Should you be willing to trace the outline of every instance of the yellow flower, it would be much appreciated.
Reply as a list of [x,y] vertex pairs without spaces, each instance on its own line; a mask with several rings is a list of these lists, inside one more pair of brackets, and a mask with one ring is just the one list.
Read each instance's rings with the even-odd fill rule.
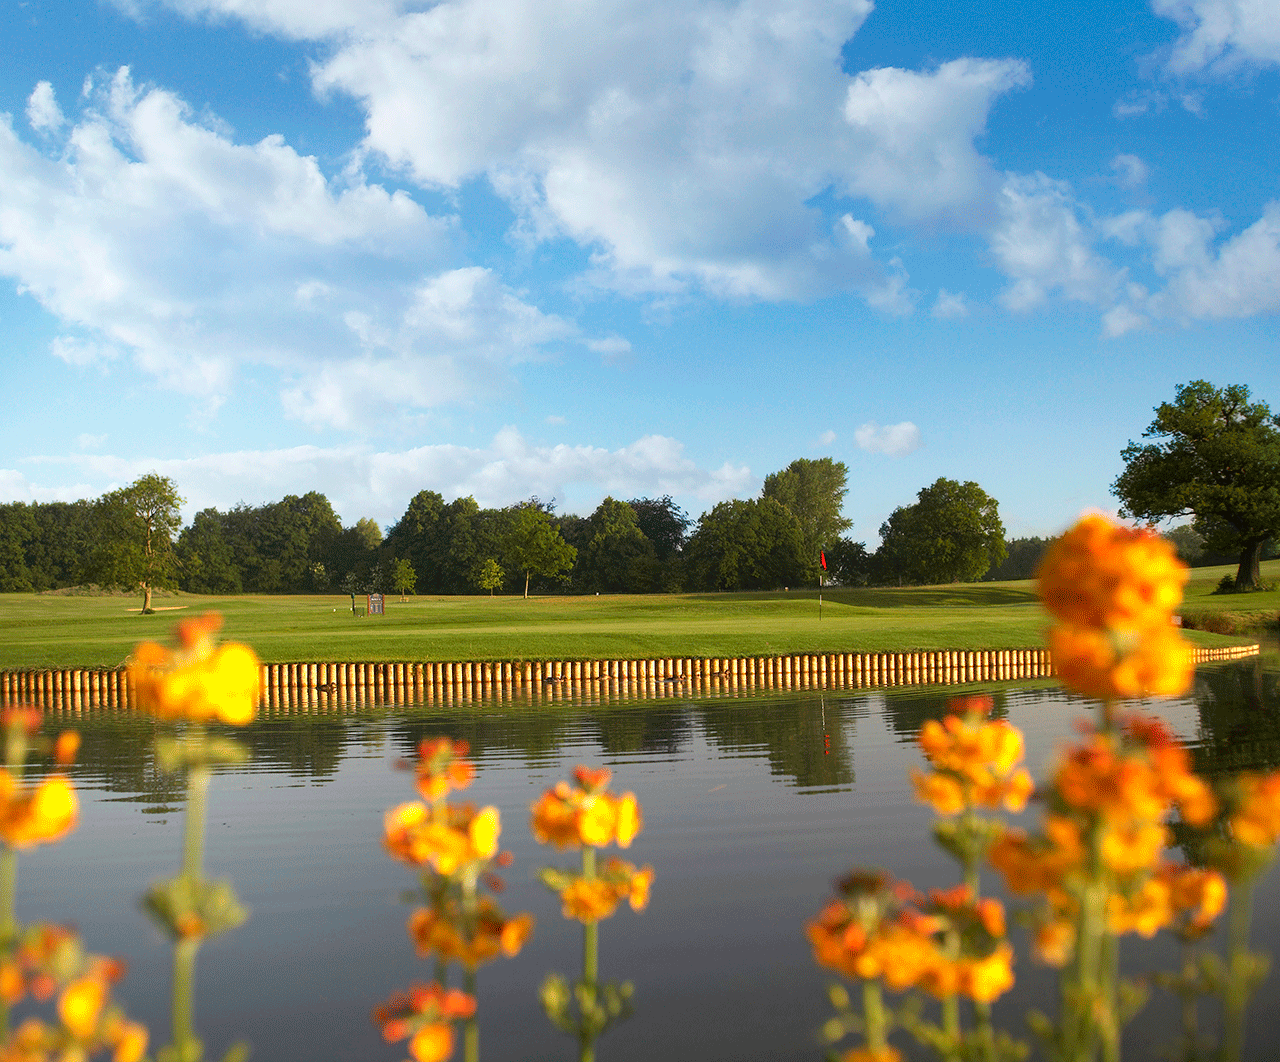
[[603,788],[610,776],[608,769],[592,770],[579,766],[574,775],[581,784],[573,787],[563,780],[547,791],[532,805],[531,830],[539,843],[549,843],[558,848],[601,847],[616,841],[623,848],[627,847],[644,826],[641,810],[632,792],[616,797]]
[[902,1062],[902,1056],[895,1048],[888,1046],[878,1050],[866,1046],[852,1049],[841,1056],[840,1062]]
[[148,1030],[138,1022],[123,1022],[114,1045],[113,1062],[139,1062],[144,1057],[149,1038]]
[[953,698],[951,705],[965,714],[950,714],[941,722],[929,719],[922,728],[919,740],[922,750],[934,770],[930,775],[913,770],[912,779],[919,800],[932,806],[940,816],[960,815],[967,807],[997,807],[1002,804],[1011,811],[1021,811],[1035,787],[1030,775],[1024,768],[1014,769],[1024,752],[1023,735],[1006,721],[985,721],[992,704],[990,697]]
[[926,773],[913,769],[910,776],[918,799],[932,807],[937,814],[944,816],[951,816],[959,814],[965,810],[964,792],[960,784],[954,777],[933,772]]
[[501,831],[498,808],[488,805],[480,811],[470,823],[469,834],[471,847],[476,856],[487,859],[494,856],[498,849],[498,838]]
[[60,775],[49,775],[32,791],[21,791],[8,768],[0,767],[0,837],[11,847],[24,849],[40,843],[50,843],[59,839],[75,827],[78,817],[78,801],[73,787],[69,780]]
[[150,642],[139,644],[130,661],[128,670],[141,707],[163,719],[187,719],[198,722],[215,718],[232,725],[243,726],[252,720],[260,696],[261,664],[249,647],[234,642],[214,647],[213,634],[221,625],[220,616],[211,615],[183,622],[178,629],[180,648],[174,651]]
[[628,900],[633,910],[640,911],[646,909],[654,874],[652,867],[647,866],[633,874],[630,880]]
[[87,1040],[92,1037],[97,1027],[98,1020],[107,996],[107,986],[101,979],[94,977],[84,977],[71,982],[64,990],[58,1001],[59,1016],[64,1026],[79,1040]]
[[633,793],[627,791],[618,799],[616,807],[617,816],[616,821],[616,839],[619,846],[623,848],[629,847],[631,842],[643,828],[643,819],[640,807]]
[[977,1002],[990,1003],[1013,987],[1015,978],[1012,971],[1013,949],[1008,943],[1001,942],[991,954],[983,958],[964,960],[961,964],[960,992]]
[[442,1023],[432,1023],[424,1026],[414,1034],[409,1043],[409,1050],[416,1062],[443,1062],[453,1054],[454,1034],[450,1025]]

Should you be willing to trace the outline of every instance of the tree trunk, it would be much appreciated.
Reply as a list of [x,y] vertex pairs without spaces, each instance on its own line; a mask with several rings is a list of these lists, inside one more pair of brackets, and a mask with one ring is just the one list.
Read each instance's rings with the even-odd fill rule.
[[1238,570],[1235,580],[1235,590],[1255,590],[1259,585],[1261,580],[1260,571],[1260,556],[1264,539],[1255,539],[1247,542],[1241,551]]
[[142,587],[144,594],[144,602],[142,611],[143,615],[152,613],[151,599],[152,595],[152,589],[150,583],[145,583]]
[[528,595],[528,589],[530,576],[530,572],[526,570],[526,580],[524,590],[524,598],[527,599]]

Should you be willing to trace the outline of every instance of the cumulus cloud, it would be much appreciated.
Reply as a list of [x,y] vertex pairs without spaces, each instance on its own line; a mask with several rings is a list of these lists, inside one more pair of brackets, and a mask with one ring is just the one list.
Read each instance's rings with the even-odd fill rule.
[[837,437],[837,433],[833,430],[830,429],[823,432],[819,437],[819,441],[820,445],[827,446],[834,442]]
[[964,295],[960,293],[953,293],[944,288],[940,288],[930,314],[936,319],[942,320],[963,318],[969,316],[969,310]]
[[1226,72],[1248,64],[1259,66],[1280,63],[1280,15],[1273,0],[1152,0],[1153,11],[1158,15],[1177,22],[1182,31],[1167,61],[1167,69],[1174,74],[1194,73],[1199,71]]
[[31,127],[38,132],[50,132],[55,131],[64,124],[65,119],[57,103],[51,83],[47,81],[41,81],[36,86],[28,100],[26,112]]
[[1005,307],[1016,312],[1025,312],[1043,303],[1054,292],[1072,300],[1098,304],[1110,303],[1124,274],[1093,250],[1094,235],[1089,224],[1082,221],[1078,205],[1067,185],[1038,173],[1033,175],[1007,174],[999,199],[999,220],[989,241],[998,265],[1011,282],[1000,297]]
[[1112,160],[1111,169],[1116,172],[1118,181],[1126,187],[1137,187],[1145,184],[1149,174],[1149,169],[1139,156],[1129,154],[1119,154]]
[[988,212],[1001,178],[974,146],[974,139],[985,130],[987,116],[995,100],[1010,90],[1030,84],[1030,72],[1022,61],[965,59],[951,61],[928,73],[887,67],[863,72],[849,86],[844,104],[844,116],[852,130],[846,187],[852,194],[863,195],[911,220],[946,218],[971,224]]
[[[80,118],[50,156],[21,140],[9,122],[0,122],[0,181],[6,209],[0,213],[0,273],[12,277],[65,325],[51,352],[74,365],[104,364],[123,354],[162,383],[213,408],[230,393],[241,365],[268,365],[282,377],[284,409],[311,425],[350,426],[353,400],[366,401],[375,387],[395,396],[393,406],[422,409],[492,389],[512,366],[547,342],[575,337],[575,326],[522,301],[485,268],[453,268],[455,219],[430,216],[403,191],[390,192],[353,171],[333,180],[276,135],[245,145],[193,118],[183,100],[159,88],[138,88],[125,67],[94,89]],[[52,91],[37,88],[30,108],[46,130],[54,127]]]
[[860,449],[870,453],[880,453],[892,456],[904,456],[916,450],[920,446],[921,438],[919,429],[910,421],[882,427],[873,421],[862,425],[855,431],[855,439]]
[[674,495],[708,505],[754,492],[760,485],[748,468],[727,463],[718,468],[703,468],[686,456],[678,439],[649,434],[616,451],[587,445],[533,446],[512,426],[500,430],[486,447],[431,445],[400,451],[379,451],[360,445],[324,448],[313,446],[213,454],[190,458],[126,458],[87,454],[38,460],[45,464],[71,465],[94,485],[63,489],[42,489],[17,470],[0,470],[0,499],[13,500],[90,497],[126,484],[151,470],[175,480],[186,498],[185,518],[206,507],[228,508],[243,500],[253,505],[320,488],[348,524],[365,515],[387,526],[397,521],[416,492],[430,488],[449,498],[472,495],[482,507],[501,507],[532,496],[559,499],[562,510],[590,512],[606,495],[621,497]]

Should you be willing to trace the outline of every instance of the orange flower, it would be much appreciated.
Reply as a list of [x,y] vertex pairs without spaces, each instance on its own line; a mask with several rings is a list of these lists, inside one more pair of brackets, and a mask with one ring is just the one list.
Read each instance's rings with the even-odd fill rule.
[[1242,773],[1237,780],[1240,796],[1237,809],[1229,821],[1233,838],[1240,843],[1250,847],[1262,849],[1272,847],[1280,835],[1280,771],[1264,776],[1251,773]]
[[435,872],[447,877],[456,873],[463,867],[487,862],[497,854],[497,843],[500,832],[499,811],[492,806],[476,811],[471,805],[445,806],[438,816],[420,802],[409,802],[389,810],[384,817],[384,845],[393,857],[414,865],[430,865]]
[[557,848],[602,847],[614,842],[625,849],[643,828],[643,816],[634,794],[628,792],[617,798],[603,788],[610,778],[610,771],[604,768],[593,771],[581,766],[575,770],[575,776],[583,785],[574,788],[562,780],[545,792],[532,806],[531,828],[537,841]]
[[60,775],[51,775],[42,780],[33,791],[21,791],[8,769],[0,766],[0,837],[12,848],[25,849],[37,844],[55,842],[75,827],[78,817],[78,801],[73,787],[68,779]]
[[960,963],[960,992],[977,1002],[990,1003],[1013,987],[1015,979],[1012,971],[1013,949],[1007,942],[1001,942],[990,955],[975,959],[966,959]]
[[80,735],[75,731],[68,730],[61,732],[55,742],[54,751],[55,762],[64,766],[73,763],[81,744]]
[[187,719],[198,722],[216,718],[226,723],[240,726],[252,721],[260,694],[261,666],[252,649],[237,642],[215,647],[211,636],[221,625],[221,617],[211,615],[181,622],[177,633],[182,647],[174,652],[154,643],[144,642],[137,647],[129,663],[129,674],[137,692],[139,706],[163,719]]
[[560,893],[564,917],[578,920],[584,923],[592,923],[611,916],[615,911],[620,898],[616,889],[608,882],[597,879],[586,879],[578,877],[571,880],[569,885]]
[[911,777],[919,799],[932,806],[939,815],[952,816],[974,806],[998,807],[1002,804],[1010,811],[1021,811],[1035,787],[1030,775],[1024,768],[1014,769],[1024,754],[1022,733],[1005,721],[986,722],[991,705],[990,697],[954,698],[949,706],[964,710],[964,715],[950,714],[941,722],[929,719],[922,728],[919,739],[921,747],[933,770],[929,775],[913,770]]
[[902,1056],[895,1048],[888,1046],[881,1049],[873,1049],[864,1045],[846,1052],[841,1057],[840,1062],[902,1062]]
[[1049,546],[1037,573],[1040,597],[1046,608],[1066,625],[1098,629],[1137,629],[1167,625],[1170,613],[1179,604],[1188,573],[1170,543],[1152,531],[1121,526],[1099,514],[1086,516]]
[[1082,694],[1107,699],[1153,696],[1178,696],[1189,688],[1194,672],[1189,646],[1174,627],[1167,622],[1157,627],[1119,633],[1101,629],[1060,624],[1050,628],[1049,637],[1053,663],[1064,685]]
[[464,758],[469,751],[469,744],[464,741],[452,741],[448,738],[425,740],[419,745],[419,760],[416,770],[418,788],[424,799],[435,802],[447,796],[450,791],[466,789],[473,781],[476,772],[473,764]]
[[138,1022],[122,1022],[113,1039],[114,1047],[112,1062],[139,1062],[144,1057],[149,1038],[148,1030]]
[[453,1054],[454,1034],[450,1025],[441,1023],[432,1023],[424,1026],[416,1032],[410,1041],[409,1050],[416,1062],[443,1062]]
[[411,915],[406,926],[420,956],[434,954],[443,959],[457,961],[472,969],[503,954],[511,958],[518,953],[532,932],[534,923],[531,915],[523,914],[508,919],[490,897],[482,896],[479,900],[472,939],[464,939],[461,929],[465,922],[455,903],[432,909],[419,909]]

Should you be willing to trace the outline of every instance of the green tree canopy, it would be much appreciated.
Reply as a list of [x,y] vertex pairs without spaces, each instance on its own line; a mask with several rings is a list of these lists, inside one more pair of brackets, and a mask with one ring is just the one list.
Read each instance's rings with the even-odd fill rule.
[[179,508],[183,501],[172,480],[152,472],[141,477],[129,486],[105,495],[95,503],[95,521],[100,535],[88,566],[98,581],[104,585],[139,588],[143,594],[143,613],[150,613],[153,588],[171,585],[177,568],[173,539],[181,525]]
[[935,483],[920,490],[916,504],[896,509],[880,530],[882,543],[875,557],[883,580],[922,584],[977,580],[993,566],[1001,563],[1006,555],[1003,526],[998,515],[998,503],[972,481],[962,483],[940,477]]
[[392,571],[392,583],[401,596],[401,600],[404,600],[406,592],[414,589],[417,581],[416,573],[411,563],[405,559],[398,559],[394,564]]
[[573,567],[577,551],[565,541],[553,521],[552,515],[534,499],[512,508],[503,541],[504,551],[514,568],[525,573],[524,595],[527,599],[530,577],[535,574],[553,579]]
[[189,592],[205,594],[236,593],[243,591],[242,576],[224,525],[224,519],[216,509],[210,508],[197,513],[190,526],[182,531],[177,544],[177,552],[181,567],[181,587]]
[[1194,515],[1194,529],[1203,536],[1207,552],[1230,552],[1238,556],[1237,589],[1258,587],[1263,543],[1280,532],[1280,415],[1272,414],[1266,403],[1250,403],[1248,386],[1234,385],[1219,389],[1201,379],[1176,388],[1175,402],[1161,404],[1143,437],[1164,440],[1143,445],[1131,442],[1122,453],[1126,467],[1111,488],[1122,501],[1121,514],[1153,522],[1171,516]]
[[576,570],[577,582],[583,589],[610,592],[643,592],[652,588],[657,573],[658,563],[654,546],[639,528],[636,512],[629,503],[607,497],[587,520],[582,535],[585,544],[579,551]]
[[776,499],[766,497],[761,499],[735,500],[720,503],[702,516],[687,549],[692,581],[697,588],[714,590],[772,589],[798,584],[805,570],[802,533],[798,519]]
[[841,515],[848,469],[843,462],[837,462],[828,457],[815,460],[801,458],[793,461],[786,469],[766,476],[761,497],[773,499],[781,504],[797,518],[801,529],[805,579],[815,582],[819,571],[819,552],[832,546],[853,523]]
[[495,559],[487,558],[481,565],[476,574],[476,581],[479,588],[489,590],[491,597],[497,588],[501,586],[504,578],[504,573],[501,567]]

